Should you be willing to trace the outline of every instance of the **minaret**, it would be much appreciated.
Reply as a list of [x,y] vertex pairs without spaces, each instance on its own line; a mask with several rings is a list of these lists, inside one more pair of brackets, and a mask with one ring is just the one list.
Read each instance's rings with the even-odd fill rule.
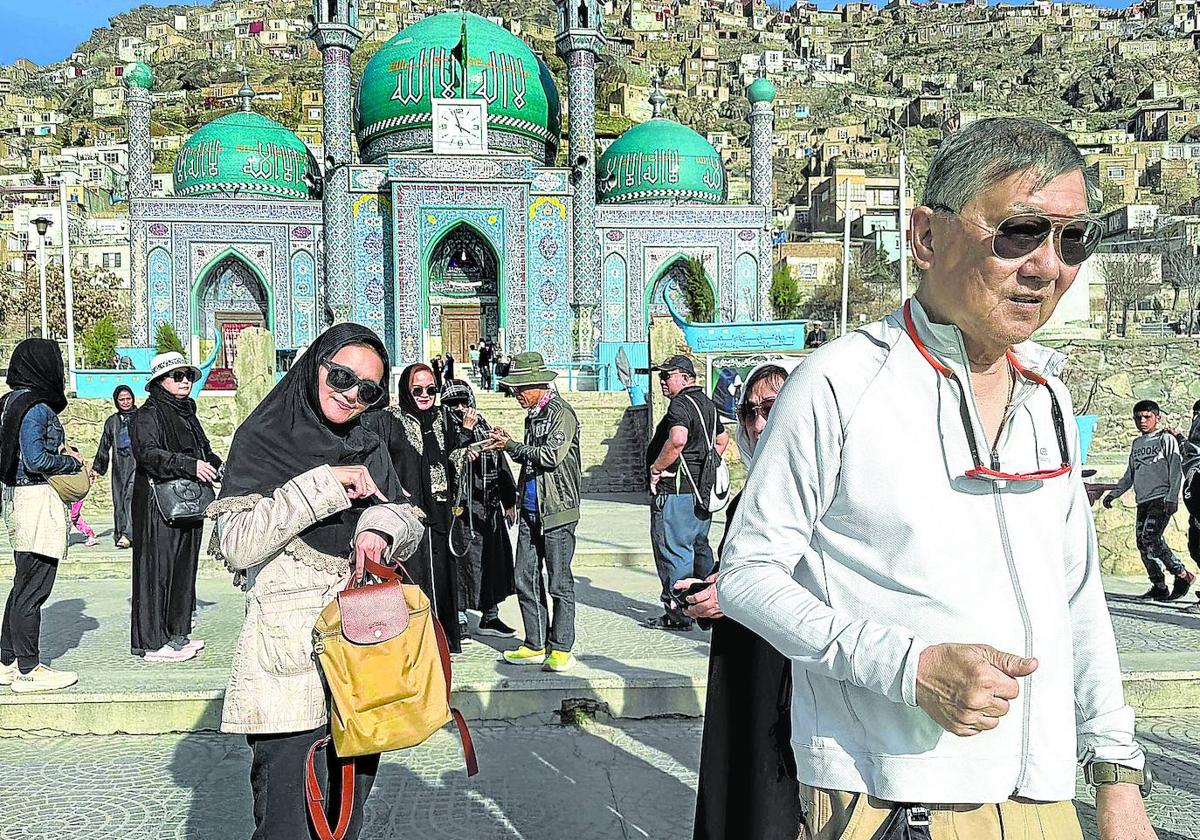
[[[595,223],[596,181],[595,83],[597,59],[606,42],[601,30],[601,8],[597,0],[557,0],[559,12],[559,30],[556,40],[557,50],[568,66],[569,165],[574,188],[572,244],[574,258],[573,297],[582,317],[586,312],[588,321],[598,320],[600,309],[599,245]],[[579,350],[591,353],[591,331],[585,328],[586,337]]]
[[752,204],[766,207],[769,221],[773,210],[773,102],[776,96],[776,88],[766,77],[765,57],[760,65],[759,76],[747,87],[747,97],[751,104],[751,112],[749,116],[751,153],[750,195]]
[[351,112],[354,87],[351,75],[351,54],[364,36],[357,28],[357,0],[315,0],[309,35],[322,54],[324,176],[323,199],[324,243],[324,263],[323,282],[318,285],[318,321],[321,326],[351,319],[354,293],[354,269],[348,164],[352,163],[352,139]]
[[123,72],[122,81],[126,88],[128,160],[127,169],[127,190],[130,216],[131,336],[135,344],[149,344],[152,338],[149,320],[149,294],[147,270],[147,233],[142,221],[142,203],[152,196],[151,91],[155,81],[152,69],[141,61],[127,65]]

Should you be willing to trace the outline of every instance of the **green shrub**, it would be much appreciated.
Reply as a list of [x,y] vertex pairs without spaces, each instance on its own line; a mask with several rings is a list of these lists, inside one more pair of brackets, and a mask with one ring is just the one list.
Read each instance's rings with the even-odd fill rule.
[[110,367],[117,348],[118,336],[115,326],[109,316],[104,316],[83,332],[83,347],[84,365],[89,368],[106,368]]
[[769,300],[775,318],[781,320],[793,320],[800,316],[802,300],[800,288],[795,278],[786,267],[780,266],[773,273],[772,282],[769,293]]
[[702,263],[698,258],[690,257],[686,261],[684,296],[690,311],[691,321],[697,323],[710,323],[714,321],[716,310],[715,298]]
[[186,357],[187,353],[178,334],[168,322],[163,321],[158,324],[155,336],[155,345],[156,353],[177,352]]

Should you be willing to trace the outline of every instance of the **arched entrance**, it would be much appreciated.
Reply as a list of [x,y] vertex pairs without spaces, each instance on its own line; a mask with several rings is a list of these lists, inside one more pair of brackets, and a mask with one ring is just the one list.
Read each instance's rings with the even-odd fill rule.
[[[645,323],[649,324],[651,316],[670,314],[666,304],[668,298],[677,313],[690,320],[692,314],[685,292],[688,280],[688,261],[693,258],[703,261],[701,257],[680,253],[671,259],[659,272],[651,282],[644,300],[645,316]],[[707,273],[708,267],[704,266],[708,283],[713,292],[714,299],[717,299],[717,292],[712,279]]]
[[500,329],[499,282],[500,269],[498,256],[487,239],[466,223],[461,223],[449,231],[434,247],[430,253],[428,272],[429,323],[434,340],[431,353],[440,352],[451,352],[457,360],[466,361],[469,347],[487,340],[497,341]]
[[214,332],[221,333],[223,344],[221,358],[217,360],[206,384],[208,389],[231,389],[235,387],[232,371],[237,351],[237,339],[241,331],[249,327],[262,327],[270,329],[272,324],[272,303],[266,286],[256,271],[238,255],[232,253],[218,259],[203,275],[196,287],[193,313],[193,331],[200,339],[200,353],[202,357],[211,351]]

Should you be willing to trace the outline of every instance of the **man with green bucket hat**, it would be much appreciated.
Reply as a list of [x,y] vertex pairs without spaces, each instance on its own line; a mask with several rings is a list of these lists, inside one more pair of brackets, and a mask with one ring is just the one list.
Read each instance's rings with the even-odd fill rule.
[[[502,427],[492,429],[492,448],[503,449],[522,467],[517,484],[521,511],[515,565],[516,589],[525,630],[525,642],[514,651],[505,651],[504,659],[511,664],[542,665],[545,670],[566,671],[577,661],[571,653],[575,632],[575,592],[571,567],[575,546],[575,530],[579,517],[580,483],[580,429],[578,419],[570,405],[549,386],[558,374],[548,368],[539,352],[525,352],[514,355],[508,375],[500,380],[500,387],[510,392],[527,412],[524,443],[517,443]],[[547,612],[546,590],[541,579],[544,565],[554,609],[552,622]]]

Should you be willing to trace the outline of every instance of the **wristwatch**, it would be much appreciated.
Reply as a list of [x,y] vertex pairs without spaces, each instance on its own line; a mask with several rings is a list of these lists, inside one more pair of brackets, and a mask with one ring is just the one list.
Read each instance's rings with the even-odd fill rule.
[[1139,770],[1111,762],[1100,762],[1087,763],[1083,769],[1085,781],[1094,787],[1111,784],[1126,783],[1138,785],[1143,798],[1149,797],[1153,784],[1153,777],[1149,763],[1145,764],[1144,769]]

